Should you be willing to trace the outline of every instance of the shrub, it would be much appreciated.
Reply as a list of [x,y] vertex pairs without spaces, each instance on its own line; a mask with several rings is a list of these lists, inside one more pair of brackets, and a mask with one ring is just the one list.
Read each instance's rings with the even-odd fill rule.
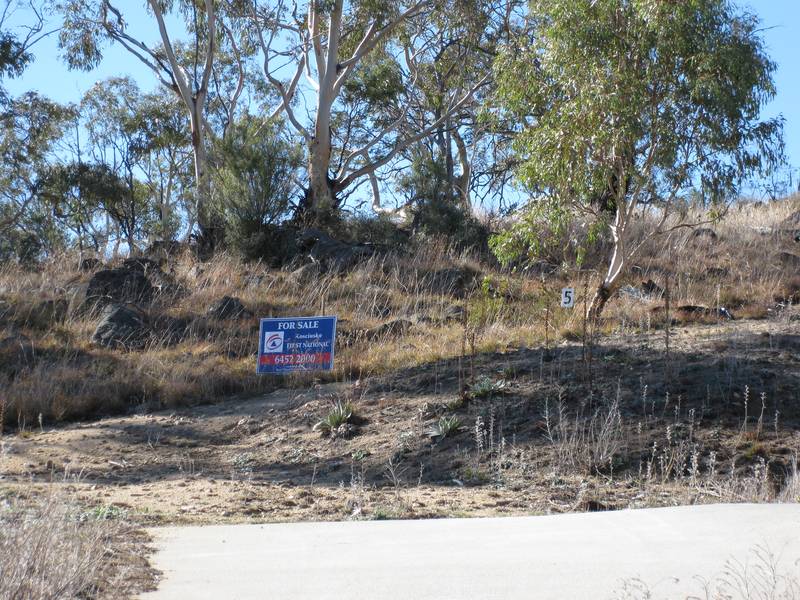
[[300,161],[300,154],[280,137],[280,132],[268,122],[254,117],[245,117],[231,126],[228,135],[220,141],[214,151],[213,188],[213,206],[215,214],[225,229],[225,241],[247,259],[263,258],[272,259],[271,250],[282,246],[273,239],[276,232],[276,224],[287,215],[294,186],[294,176]]
[[336,401],[327,415],[314,426],[314,430],[322,433],[329,436],[343,425],[350,423],[354,416],[354,408],[351,402],[347,401]]

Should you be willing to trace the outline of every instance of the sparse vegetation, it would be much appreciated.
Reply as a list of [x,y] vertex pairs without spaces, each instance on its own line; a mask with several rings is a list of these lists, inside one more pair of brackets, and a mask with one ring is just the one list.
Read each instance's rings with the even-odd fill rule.
[[0,501],[0,597],[11,600],[49,600],[57,598],[113,599],[124,598],[152,587],[155,579],[146,561],[146,535],[112,517],[113,511],[107,509],[83,513],[66,498],[58,494],[46,496],[32,502],[8,498]]
[[319,421],[314,426],[314,430],[320,432],[325,435],[335,435],[344,426],[350,424],[355,414],[354,408],[351,402],[348,401],[336,400],[333,405],[325,417]]

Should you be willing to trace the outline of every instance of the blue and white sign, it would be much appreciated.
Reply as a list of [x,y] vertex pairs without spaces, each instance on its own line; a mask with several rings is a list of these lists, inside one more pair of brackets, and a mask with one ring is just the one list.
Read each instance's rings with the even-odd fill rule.
[[279,374],[299,371],[332,370],[334,362],[336,323],[336,317],[298,317],[294,318],[264,318],[260,322],[259,347],[257,369],[258,374]]

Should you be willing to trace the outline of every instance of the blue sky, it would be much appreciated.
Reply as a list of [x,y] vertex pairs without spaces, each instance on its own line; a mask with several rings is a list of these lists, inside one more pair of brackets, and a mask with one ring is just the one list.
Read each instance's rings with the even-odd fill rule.
[[[740,0],[739,5],[752,10],[760,16],[765,30],[763,34],[772,58],[779,64],[775,77],[779,95],[765,110],[764,117],[770,117],[782,114],[786,120],[785,127],[786,152],[788,161],[794,169],[794,187],[798,185],[800,162],[800,69],[796,66],[800,58],[800,0]],[[102,65],[91,73],[70,72],[57,56],[57,41],[54,35],[36,46],[36,60],[19,79],[5,82],[11,93],[17,93],[34,89],[60,102],[75,101],[97,80],[112,76],[131,75],[145,91],[155,87],[155,79],[147,69],[118,46],[108,48]],[[158,35],[144,9],[140,8],[127,14],[132,32],[140,39],[154,42]],[[25,19],[24,13],[18,13],[16,19]]]

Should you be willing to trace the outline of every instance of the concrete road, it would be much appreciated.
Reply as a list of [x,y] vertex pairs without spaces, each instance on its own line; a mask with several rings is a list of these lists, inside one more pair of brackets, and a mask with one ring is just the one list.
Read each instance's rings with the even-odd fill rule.
[[588,599],[614,598],[622,589],[622,581],[637,577],[648,583],[654,598],[684,598],[691,593],[701,595],[695,576],[711,579],[720,574],[729,557],[745,562],[756,545],[766,546],[781,559],[781,571],[800,576],[800,505],[718,505],[516,518],[214,526],[154,529],[157,547],[154,564],[165,574],[158,590],[142,597],[148,600],[343,599],[395,600]]

